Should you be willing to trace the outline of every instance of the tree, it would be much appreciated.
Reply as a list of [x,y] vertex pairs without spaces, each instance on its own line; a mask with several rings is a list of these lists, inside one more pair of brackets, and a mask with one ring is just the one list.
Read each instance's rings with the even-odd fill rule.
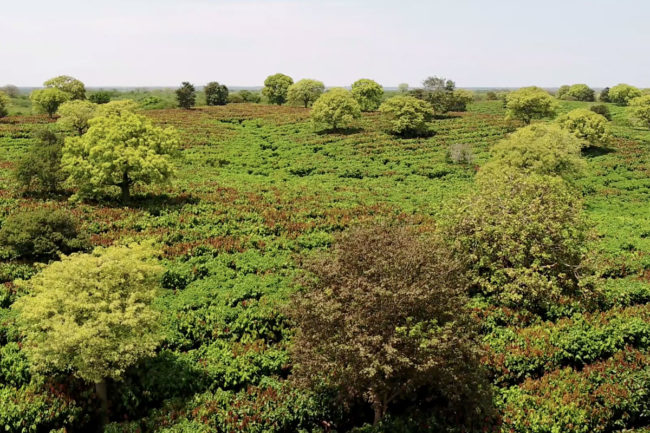
[[121,380],[127,369],[141,359],[152,356],[161,339],[158,322],[159,314],[152,307],[163,269],[151,259],[155,252],[149,246],[131,245],[97,249],[91,254],[73,254],[51,264],[27,281],[18,281],[19,286],[25,289],[27,294],[16,301],[12,307],[18,312],[18,324],[23,334],[23,347],[31,362],[32,371],[41,374],[70,373],[90,384],[94,384],[102,404],[105,421],[108,407],[107,380]]
[[64,103],[58,108],[57,113],[60,116],[57,122],[65,128],[74,130],[80,136],[85,133],[89,126],[89,120],[96,115],[97,104],[84,100],[72,100]]
[[607,103],[607,102],[611,102],[610,98],[609,97],[609,92],[610,88],[609,87],[605,87],[601,92],[599,96],[599,101]]
[[576,178],[584,169],[585,164],[581,157],[581,143],[575,136],[553,124],[534,124],[517,130],[505,139],[497,143],[491,150],[492,156],[489,162],[482,167],[478,174],[478,178],[493,178],[502,172],[514,170],[518,173],[529,175],[533,174],[551,176],[558,176],[568,180]]
[[60,90],[69,94],[69,99],[75,100],[76,99],[86,99],[85,93],[86,91],[84,83],[77,79],[66,75],[62,75],[48,80],[43,83],[46,88],[55,88]]
[[400,83],[397,88],[399,93],[404,95],[408,93],[409,89],[409,87],[408,83]]
[[321,96],[314,104],[311,113],[311,120],[315,127],[322,125],[335,130],[341,127],[346,127],[355,119],[360,118],[361,114],[360,106],[352,96],[350,92],[342,88],[332,88]]
[[555,116],[556,104],[552,97],[544,90],[538,87],[532,86],[519,89],[509,93],[506,97],[506,119],[518,119],[523,121],[528,125],[532,119],[539,119],[545,117],[551,117]]
[[204,91],[206,96],[206,104],[209,106],[226,105],[228,101],[229,90],[228,90],[227,86],[219,84],[218,82],[210,82],[204,87]]
[[323,93],[325,89],[324,84],[320,81],[309,79],[303,79],[289,86],[287,93],[287,101],[293,105],[302,105],[306,108],[315,102]]
[[264,87],[262,90],[262,94],[267,97],[270,103],[280,105],[286,102],[289,87],[293,84],[293,79],[290,77],[281,73],[278,73],[274,75],[268,76],[264,82]]
[[556,93],[556,97],[559,99],[565,99],[570,89],[570,86],[568,85],[563,85],[559,87]]
[[61,184],[65,177],[62,172],[61,166],[62,148],[63,141],[61,136],[56,133],[52,128],[44,128],[36,131],[36,142],[30,146],[27,153],[19,162],[16,169],[15,174],[16,179],[21,187],[28,191],[35,190],[45,193],[53,193],[59,190]]
[[0,92],[0,117],[5,117],[8,113],[8,109],[7,109],[10,103],[10,101],[9,96],[5,93],[1,91]]
[[37,112],[46,113],[52,118],[61,104],[71,99],[70,94],[57,88],[45,88],[47,89],[34,90],[29,97]]
[[650,95],[645,95],[640,97],[635,98],[630,101],[630,112],[632,116],[636,123],[645,127],[650,128]]
[[108,103],[104,104],[98,106],[96,110],[96,116],[100,117],[101,116],[105,117],[114,115],[119,116],[133,114],[141,107],[137,102],[127,99],[125,100],[120,100],[112,101]]
[[105,104],[111,101],[111,99],[112,93],[108,91],[98,91],[91,94],[88,99],[92,102],[96,104]]
[[591,110],[581,108],[573,110],[559,117],[557,121],[561,128],[566,130],[581,140],[581,142],[587,146],[607,143],[611,137],[607,119],[601,115],[596,113]]
[[379,108],[380,112],[390,125],[389,131],[398,135],[413,136],[426,135],[429,131],[429,123],[434,115],[431,106],[424,101],[418,99],[411,96],[395,96],[383,102]]
[[244,102],[257,103],[261,102],[261,96],[259,92],[253,92],[244,89],[239,92],[239,94]]
[[63,170],[68,176],[68,183],[78,188],[78,197],[95,197],[117,186],[121,192],[121,201],[126,202],[130,197],[130,189],[137,184],[166,183],[174,176],[174,168],[169,156],[179,147],[179,138],[173,128],[163,129],[153,125],[151,121],[145,117],[128,111],[124,111],[118,114],[97,117],[91,120],[89,130],[82,137],[70,137],[65,140],[62,160]]
[[0,92],[1,92],[5,93],[8,97],[12,98],[16,98],[20,96],[20,90],[17,86],[9,84],[6,85],[0,88]]
[[4,221],[0,230],[0,245],[12,251],[12,255],[17,258],[30,260],[45,261],[57,258],[58,254],[69,254],[73,252],[87,250],[90,246],[88,236],[80,230],[77,223],[67,211],[44,209],[22,212],[12,214]]
[[391,404],[404,402],[414,395],[422,396],[420,402],[435,400],[445,401],[430,410],[436,414],[452,413],[456,427],[470,424],[478,419],[484,426],[490,400],[489,392],[478,363],[481,350],[465,304],[465,283],[460,266],[450,256],[446,247],[430,236],[422,237],[413,229],[394,227],[379,224],[371,228],[355,228],[338,239],[331,254],[321,256],[306,264],[307,274],[302,281],[306,291],[295,298],[289,313],[297,325],[298,331],[291,346],[294,363],[293,379],[300,384],[316,386],[323,382],[337,390],[340,399],[347,407],[363,399],[372,406],[375,425],[389,412]]
[[465,90],[456,90],[454,81],[439,77],[433,76],[423,80],[423,89],[416,89],[413,95],[419,99],[424,99],[432,104],[435,115],[440,115],[452,111],[465,111],[467,103],[471,102],[474,96],[472,92]]
[[614,103],[618,105],[624,106],[628,105],[631,100],[637,97],[642,96],[642,92],[637,88],[626,84],[618,84],[610,89],[608,93],[609,100]]
[[175,91],[179,107],[186,109],[190,109],[195,106],[196,98],[196,94],[195,87],[191,83],[187,82],[183,82],[180,88]]
[[383,96],[383,87],[373,80],[367,79],[359,79],[351,85],[351,91],[352,95],[359,104],[361,111],[367,112],[368,111],[375,111],[380,106]]
[[579,283],[587,237],[587,226],[582,215],[582,203],[578,195],[564,180],[556,176],[523,173],[515,169],[506,169],[480,178],[475,192],[450,207],[448,218],[443,219],[446,233],[456,257],[466,263],[471,283],[471,291],[483,293],[497,304],[513,308],[524,308],[543,315],[567,299],[588,300],[590,295],[580,287]]
[[595,91],[585,84],[575,84],[571,85],[568,91],[568,96],[573,100],[580,101],[591,102],[595,100]]

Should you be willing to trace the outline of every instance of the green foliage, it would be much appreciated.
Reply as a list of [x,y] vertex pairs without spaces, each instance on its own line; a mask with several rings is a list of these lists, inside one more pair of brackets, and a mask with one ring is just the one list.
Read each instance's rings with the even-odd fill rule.
[[407,94],[409,90],[409,86],[408,83],[400,83],[398,86],[398,92],[401,94]]
[[607,119],[591,110],[580,108],[571,111],[559,117],[557,121],[561,128],[566,130],[581,140],[585,147],[589,146],[600,145],[608,143],[611,138],[610,128]]
[[55,88],[60,90],[69,94],[69,98],[73,100],[80,99],[82,100],[86,98],[85,93],[86,92],[85,85],[79,80],[73,77],[62,75],[64,76],[58,76],[44,82],[43,85],[47,88]]
[[112,93],[112,92],[101,90],[103,91],[98,91],[91,93],[89,97],[88,96],[89,101],[94,103],[97,104],[105,104],[111,101]]
[[522,308],[543,314],[566,296],[579,297],[584,296],[579,285],[579,279],[587,237],[587,227],[582,215],[582,202],[563,180],[554,176],[535,174],[523,174],[514,168],[499,172],[495,170],[479,179],[476,192],[452,206],[448,214],[449,221],[446,225],[446,233],[452,243],[456,256],[467,264],[473,289],[493,298],[497,304]]
[[44,374],[52,372],[69,372],[89,383],[98,383],[108,378],[119,380],[127,369],[143,357],[151,356],[160,340],[158,332],[158,314],[150,306],[157,292],[162,269],[150,260],[154,252],[148,247],[140,245],[131,245],[122,247],[98,248],[91,254],[73,254],[51,264],[29,280],[19,283],[29,292],[14,303],[14,307],[19,313],[19,325],[24,334],[23,344],[34,372]]
[[32,260],[46,260],[55,259],[60,253],[67,254],[77,251],[87,250],[90,246],[87,235],[80,230],[76,221],[66,211],[58,210],[39,209],[32,211],[21,212],[10,215],[3,223],[0,232],[0,245],[11,250],[14,257]]
[[3,117],[7,116],[8,112],[8,107],[10,103],[10,101],[9,97],[5,92],[1,91],[0,92],[0,118]]
[[36,131],[36,142],[29,146],[29,151],[19,160],[14,173],[16,179],[21,187],[27,191],[37,191],[43,193],[53,193],[58,191],[65,177],[61,169],[62,148],[63,140],[61,136],[51,128],[43,128]]
[[379,110],[389,123],[389,128],[390,132],[398,135],[409,136],[413,136],[426,135],[429,131],[429,123],[434,115],[430,105],[425,102],[411,96],[396,96],[387,100],[380,106]]
[[303,79],[289,86],[287,93],[287,100],[290,105],[302,105],[306,108],[313,104],[322,94],[325,89],[324,84],[320,81],[309,79]]
[[8,97],[12,98],[16,98],[20,97],[20,91],[18,87],[14,85],[9,84],[4,86],[0,87],[0,92],[5,93]]
[[327,128],[336,129],[348,127],[353,120],[361,118],[361,110],[359,105],[348,90],[341,88],[332,88],[325,93],[315,102],[311,111],[311,120],[315,127],[319,127],[323,125]]
[[557,98],[566,100],[579,101],[591,102],[595,100],[595,91],[585,84],[575,84],[570,86],[561,86],[557,93]]
[[637,88],[630,85],[621,83],[609,89],[608,96],[609,100],[612,102],[622,106],[627,106],[632,99],[642,96],[642,92]]
[[538,87],[532,86],[519,89],[515,91],[508,93],[506,97],[506,119],[516,119],[521,120],[528,124],[534,119],[540,119],[546,117],[554,117],[556,110],[556,104],[551,96],[544,90]]
[[60,116],[57,122],[65,128],[73,130],[80,136],[87,131],[89,124],[89,120],[95,116],[97,106],[95,103],[83,100],[72,100],[63,103],[58,109],[56,113]]
[[209,82],[204,88],[206,99],[206,104],[209,106],[226,105],[228,101],[229,92],[228,87],[217,82]]
[[35,90],[30,94],[30,99],[37,112],[46,113],[52,118],[61,104],[71,99],[70,94],[61,90],[58,88],[47,88],[45,89]]
[[135,113],[141,106],[135,101],[126,99],[127,100],[118,100],[109,102],[105,104],[99,105],[96,109],[96,116],[99,117],[122,116]]
[[[179,146],[179,139],[173,127],[163,129],[153,125],[149,119],[126,110],[118,114],[112,114],[95,118],[90,121],[90,127],[84,136],[66,138],[63,150],[62,163],[63,170],[68,176],[68,183],[78,188],[77,196],[82,197],[95,197],[116,187],[121,190],[121,200],[129,200],[131,187],[138,184],[163,183],[168,182],[174,175],[174,166],[169,157]],[[104,110],[124,109],[113,103],[101,106]]]
[[[373,407],[375,425],[389,412],[389,406],[420,392],[424,400],[440,398],[446,402],[432,407],[433,412],[455,414],[456,425],[479,428],[489,415],[489,394],[481,377],[481,370],[477,363],[480,355],[464,305],[464,281],[457,263],[449,257],[446,247],[434,239],[423,238],[410,229],[378,225],[371,228],[361,228],[350,231],[335,244],[333,253],[317,258],[306,266],[309,273],[303,280],[307,291],[296,299],[289,312],[299,328],[291,349],[295,364],[294,379],[316,387],[323,381],[337,390],[341,401],[350,405],[363,399]],[[464,387],[456,386],[460,380]]]
[[290,77],[281,73],[277,73],[277,74],[269,76],[265,79],[262,93],[268,100],[272,104],[281,105],[286,102],[289,88],[293,83],[293,79]]
[[585,164],[581,157],[581,142],[555,125],[549,124],[535,124],[519,129],[493,147],[491,160],[481,168],[478,178],[488,178],[496,176],[505,171],[515,171],[522,174],[536,174],[562,177],[566,179],[574,179],[584,172]]
[[608,87],[606,87],[600,92],[599,97],[599,101],[606,103],[611,102],[609,95],[610,88]]
[[254,92],[247,90],[240,90],[242,91],[238,92],[244,102],[259,103],[261,100],[261,96],[259,92]]
[[384,92],[383,87],[373,80],[367,79],[360,79],[352,84],[351,91],[353,98],[358,102],[362,112],[375,111],[380,106]]
[[594,104],[596,105],[592,105],[589,109],[593,112],[599,114],[604,117],[609,121],[611,121],[612,117],[608,106],[604,104]]
[[195,106],[196,102],[196,93],[195,88],[190,82],[184,82],[180,85],[182,86],[175,91],[179,107],[186,109],[190,109]]
[[630,106],[629,110],[631,115],[633,119],[637,124],[650,129],[650,95],[645,95],[640,97],[632,99],[629,104]]
[[563,85],[559,87],[556,93],[556,97],[559,99],[567,99],[568,94],[570,89],[570,86],[568,85]]

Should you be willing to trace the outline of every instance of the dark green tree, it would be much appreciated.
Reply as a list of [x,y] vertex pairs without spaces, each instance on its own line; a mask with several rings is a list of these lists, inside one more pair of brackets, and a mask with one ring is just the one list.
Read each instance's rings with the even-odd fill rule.
[[204,91],[206,96],[206,102],[208,106],[226,105],[228,101],[229,90],[228,90],[227,86],[220,84],[217,82],[210,82],[204,87]]
[[191,83],[187,82],[183,82],[180,88],[176,90],[176,95],[179,107],[186,109],[190,109],[195,106],[196,100],[196,94],[195,87]]

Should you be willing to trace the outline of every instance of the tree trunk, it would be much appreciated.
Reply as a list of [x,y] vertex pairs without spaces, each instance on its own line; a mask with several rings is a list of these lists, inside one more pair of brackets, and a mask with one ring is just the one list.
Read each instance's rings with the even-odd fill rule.
[[121,190],[121,201],[124,203],[128,202],[128,201],[130,197],[130,181],[128,177],[128,173],[125,171],[123,174],[122,182],[119,185],[119,186]]
[[98,397],[101,403],[101,419],[102,425],[108,424],[108,403],[107,386],[107,382],[105,379],[95,384],[95,390]]
[[373,403],[374,416],[373,423],[375,426],[380,422],[383,417],[382,404],[378,401]]

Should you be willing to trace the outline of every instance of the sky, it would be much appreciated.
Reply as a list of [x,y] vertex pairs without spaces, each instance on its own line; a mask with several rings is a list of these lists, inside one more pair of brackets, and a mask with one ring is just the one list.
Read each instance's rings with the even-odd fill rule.
[[0,85],[38,86],[53,75],[71,75],[91,86],[178,86],[182,80],[201,85],[213,80],[232,86],[261,86],[266,76],[280,71],[297,79],[315,77],[329,86],[349,85],[358,78],[371,78],[390,88],[404,82],[417,87],[425,77],[435,75],[452,79],[461,87],[517,87],[526,85],[555,86],[582,82],[598,88],[624,82],[641,87],[650,87],[650,0],[396,0],[0,0]]

